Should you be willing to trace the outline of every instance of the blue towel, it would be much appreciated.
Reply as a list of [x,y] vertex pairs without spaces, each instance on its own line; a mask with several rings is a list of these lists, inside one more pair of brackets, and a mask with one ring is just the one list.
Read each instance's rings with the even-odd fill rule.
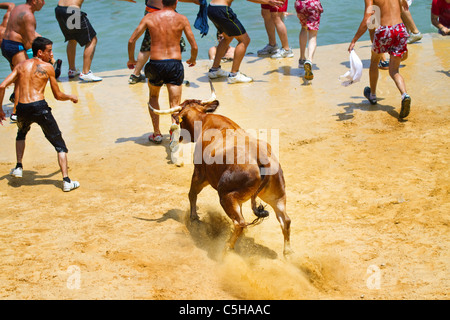
[[207,7],[208,5],[206,0],[200,0],[200,6],[198,14],[194,24],[194,27],[199,30],[202,37],[206,36],[209,30],[208,20],[207,13]]

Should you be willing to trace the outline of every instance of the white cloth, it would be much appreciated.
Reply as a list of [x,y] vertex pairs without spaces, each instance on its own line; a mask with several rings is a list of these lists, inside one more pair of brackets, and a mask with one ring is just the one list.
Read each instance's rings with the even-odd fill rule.
[[344,86],[348,86],[356,82],[359,82],[362,76],[362,74],[363,66],[361,61],[354,50],[353,49],[350,53],[350,70],[345,73],[344,75],[340,76],[339,80],[340,80],[342,85]]

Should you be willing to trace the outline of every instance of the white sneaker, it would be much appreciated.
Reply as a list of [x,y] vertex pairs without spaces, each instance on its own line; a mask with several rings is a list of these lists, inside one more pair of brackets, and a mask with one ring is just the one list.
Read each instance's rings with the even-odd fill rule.
[[411,32],[410,35],[410,36],[407,41],[407,44],[411,44],[418,41],[422,39],[423,36],[422,35],[420,32],[416,33],[416,34]]
[[228,82],[229,84],[240,83],[248,83],[253,81],[253,79],[239,72],[235,75],[237,76],[228,76]]
[[79,79],[86,82],[95,82],[102,81],[102,78],[98,77],[93,74],[91,70],[86,74],[80,73]]
[[11,175],[17,178],[22,178],[23,176],[23,168],[19,167],[17,168],[15,168],[11,169],[10,174]]
[[68,77],[71,78],[73,78],[79,75],[80,75],[80,71],[78,69],[74,70],[69,69],[68,73]]
[[219,69],[214,71],[211,68],[208,73],[208,77],[211,79],[213,79],[221,77],[228,77],[229,73],[229,72],[226,71],[220,68]]
[[63,181],[63,190],[64,192],[68,192],[79,187],[80,185],[80,183],[76,181],[71,180],[71,182],[69,183],[65,181]]
[[271,58],[274,59],[286,58],[290,58],[294,56],[292,49],[285,50],[284,48],[280,48],[275,54],[271,55]]
[[266,56],[275,54],[279,48],[276,43],[274,46],[268,44],[262,49],[257,51],[257,55],[260,56]]

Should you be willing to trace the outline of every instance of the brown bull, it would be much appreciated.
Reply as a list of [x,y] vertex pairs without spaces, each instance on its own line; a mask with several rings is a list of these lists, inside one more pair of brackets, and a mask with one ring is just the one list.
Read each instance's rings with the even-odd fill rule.
[[[196,142],[194,154],[194,169],[189,193],[190,207],[190,218],[194,220],[199,219],[196,208],[197,196],[205,186],[211,185],[218,193],[222,207],[234,224],[234,231],[228,242],[229,249],[233,249],[238,238],[249,224],[245,222],[242,212],[242,204],[250,199],[253,212],[259,219],[268,216],[268,212],[261,206],[257,206],[256,199],[258,197],[271,206],[275,212],[282,229],[284,240],[284,254],[290,253],[290,219],[286,213],[286,198],[284,177],[280,164],[271,151],[270,145],[266,142],[249,137],[237,124],[228,118],[220,115],[212,114],[217,108],[219,104],[218,99],[213,101],[189,100],[184,101],[180,106],[164,111],[158,111],[149,106],[156,114],[170,114],[180,125],[181,129],[185,129],[189,134],[183,135],[191,138],[191,142]],[[197,134],[201,126],[201,134]]]

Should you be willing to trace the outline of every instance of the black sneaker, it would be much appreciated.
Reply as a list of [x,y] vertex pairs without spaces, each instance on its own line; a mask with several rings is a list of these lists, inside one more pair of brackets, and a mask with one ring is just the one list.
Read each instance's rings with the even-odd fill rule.
[[9,101],[10,99],[10,102],[14,104],[15,100],[15,93],[13,92],[10,96]]
[[11,122],[17,122],[17,115],[13,113],[12,113],[10,117]]
[[410,111],[411,99],[409,95],[407,93],[403,99],[402,98],[401,110],[399,116],[400,119],[406,118],[409,115]]
[[371,97],[371,92],[370,87],[365,87],[364,90],[364,95],[372,105],[378,104],[377,103],[376,97],[375,99],[373,99]]
[[145,76],[141,74],[142,75],[137,76],[133,74],[131,74],[129,80],[128,79],[129,84],[135,84],[139,82],[145,82]]

